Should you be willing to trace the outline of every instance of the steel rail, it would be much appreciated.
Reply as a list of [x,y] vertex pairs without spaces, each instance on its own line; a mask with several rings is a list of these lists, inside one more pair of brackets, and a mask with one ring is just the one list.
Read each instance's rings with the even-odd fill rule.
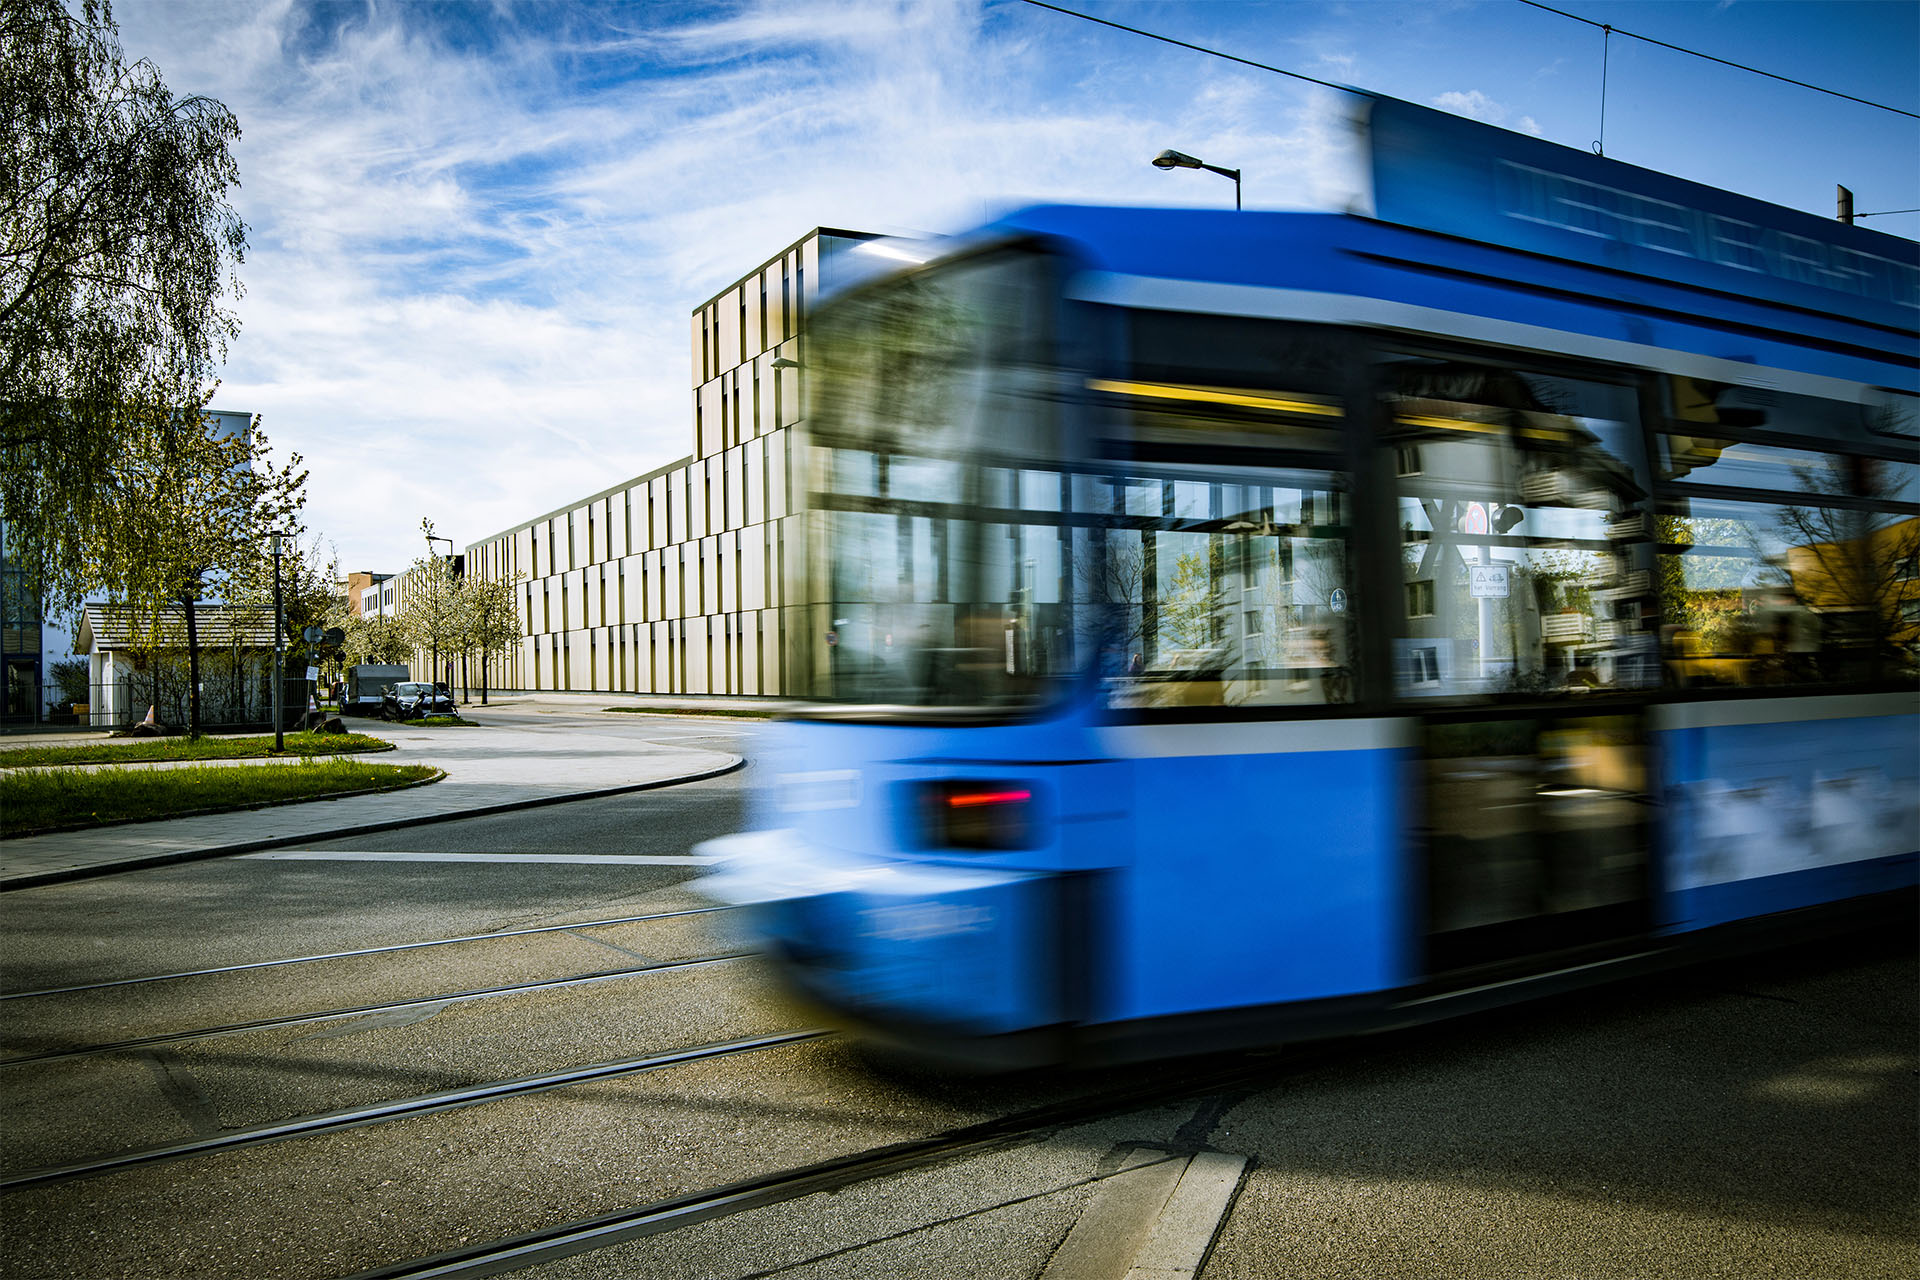
[[1222,1089],[1271,1072],[1274,1062],[1270,1055],[1179,1080],[1119,1087],[859,1153],[835,1157],[790,1170],[678,1196],[595,1217],[422,1258],[389,1264],[352,1274],[345,1280],[449,1280],[497,1275],[640,1238],[934,1164],[1046,1138],[1061,1129],[1129,1109]]
[[0,992],[0,1001],[34,998],[189,978],[390,953],[449,945],[527,936],[536,934],[598,928],[736,910],[731,904],[674,911],[460,936],[450,938],[310,955],[68,986],[17,992]]
[[571,977],[472,990],[434,996],[279,1017],[156,1035],[78,1048],[0,1059],[0,1069],[136,1050],[158,1045],[215,1038],[247,1032],[503,996],[527,992],[565,988],[751,958],[760,953],[746,951],[602,971]]
[[784,1046],[834,1034],[827,1030],[811,1028],[742,1039],[513,1079],[310,1116],[196,1140],[141,1149],[100,1158],[0,1177],[0,1191],[77,1179],[145,1165],[406,1118],[632,1074]]

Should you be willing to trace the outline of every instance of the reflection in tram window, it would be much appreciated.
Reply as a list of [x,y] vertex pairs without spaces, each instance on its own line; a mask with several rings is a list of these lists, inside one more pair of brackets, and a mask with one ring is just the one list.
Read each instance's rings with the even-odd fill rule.
[[[1662,474],[1679,483],[1657,516],[1658,584],[1666,604],[1662,635],[1665,666],[1681,688],[1762,685],[1802,686],[1913,678],[1920,646],[1920,468],[1899,438],[1912,432],[1911,397],[1887,396],[1865,405],[1671,377],[1665,381],[1670,429],[1658,437]],[[1811,449],[1740,438],[1757,431],[1825,446]]]
[[1352,700],[1350,611],[1347,604],[1349,503],[1331,476],[1251,470],[1167,473],[1149,485],[1161,492],[1161,508],[1144,519],[1128,498],[1144,485],[1136,475],[1114,478],[1114,511],[1126,501],[1127,525],[1086,530],[1081,558],[1090,577],[1083,594],[1099,619],[1100,669],[1109,706],[1126,709],[1337,703]]
[[1389,363],[1383,371],[1398,480],[1405,618],[1396,646],[1396,687],[1407,695],[1564,694],[1647,687],[1657,683],[1644,470],[1640,457],[1635,397],[1632,388],[1459,362],[1408,358]]
[[1920,516],[1847,507],[1689,499],[1668,503],[1660,519],[1659,578],[1670,618],[1663,631],[1666,664],[1678,687],[1837,684],[1914,675],[1920,642]]

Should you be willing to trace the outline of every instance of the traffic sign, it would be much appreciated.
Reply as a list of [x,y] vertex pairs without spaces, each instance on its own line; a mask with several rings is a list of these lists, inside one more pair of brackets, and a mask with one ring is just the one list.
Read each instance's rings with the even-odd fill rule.
[[301,633],[304,640],[309,643],[319,643],[325,635],[325,629],[317,625],[309,625]]
[[1510,593],[1509,566],[1502,564],[1470,565],[1470,597],[1476,599],[1507,599]]
[[1486,505],[1479,502],[1469,502],[1461,526],[1463,532],[1470,535],[1486,535],[1489,531],[1489,518]]

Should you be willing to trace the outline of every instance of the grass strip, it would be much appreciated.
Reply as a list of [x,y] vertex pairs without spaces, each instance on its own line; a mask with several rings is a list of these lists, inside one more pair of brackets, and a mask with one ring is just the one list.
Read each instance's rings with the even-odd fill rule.
[[[73,764],[103,764],[253,758],[274,755],[272,735],[226,737],[204,736],[196,740],[183,737],[135,739],[71,746],[37,746],[0,750],[0,769]],[[315,756],[389,750],[393,745],[377,737],[357,733],[323,734],[301,732],[283,734],[286,755]]]
[[0,838],[126,822],[222,811],[385,789],[438,777],[441,771],[426,765],[382,765],[335,759],[266,766],[204,766],[165,770],[11,772],[0,776]]
[[408,727],[425,728],[460,728],[481,727],[479,723],[459,716],[436,715],[428,717],[404,720],[398,723]]
[[604,712],[684,716],[730,717],[760,719],[773,719],[778,712],[723,708],[687,708],[648,706],[619,706],[602,708]]

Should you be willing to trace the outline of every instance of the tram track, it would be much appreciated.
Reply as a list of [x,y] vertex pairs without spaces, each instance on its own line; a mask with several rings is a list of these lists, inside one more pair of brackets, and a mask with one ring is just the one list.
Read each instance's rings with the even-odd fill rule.
[[730,904],[637,915],[625,916],[467,935],[238,964],[16,992],[0,992],[0,1002],[74,994],[154,983],[396,953],[454,945],[593,929],[734,911]]
[[777,1048],[834,1034],[826,1029],[806,1028],[603,1062],[302,1117],[198,1139],[152,1147],[0,1177],[0,1191],[9,1191],[108,1174],[131,1168],[414,1117],[613,1078]]
[[758,952],[738,951],[549,979],[275,1017],[152,1035],[70,1049],[0,1058],[0,1069],[67,1061],[279,1028],[475,1001],[525,993],[566,989],[619,980],[693,969],[752,958]]
[[[1270,1079],[1275,1064],[1271,1054],[1237,1056],[1233,1064],[1183,1077],[1177,1082],[1134,1082],[955,1128],[770,1174],[741,1180],[531,1232],[353,1273],[345,1280],[448,1280],[497,1275],[701,1223],[1013,1146],[1042,1141],[1061,1130],[1123,1112],[1227,1090],[1258,1078]],[[1305,1060],[1317,1057],[1316,1050],[1307,1050]]]

